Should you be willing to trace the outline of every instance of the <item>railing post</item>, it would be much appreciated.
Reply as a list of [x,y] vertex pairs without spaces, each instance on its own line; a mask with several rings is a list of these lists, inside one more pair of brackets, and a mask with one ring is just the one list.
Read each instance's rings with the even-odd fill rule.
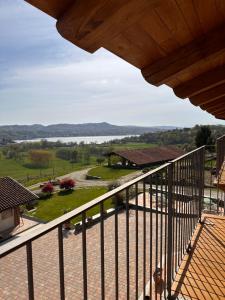
[[172,256],[173,236],[173,200],[172,196],[173,186],[173,163],[169,163],[171,164],[168,167],[168,220],[167,218],[168,225],[167,223],[168,233],[167,252],[167,287],[168,299],[172,298],[171,297],[172,277],[172,266],[173,260]]
[[199,168],[199,174],[200,172],[199,180],[200,178],[199,187],[199,221],[201,224],[202,208],[202,202],[204,199],[204,173],[205,165],[204,167],[205,161],[205,147],[202,147],[201,152],[200,150],[199,164],[198,162]]

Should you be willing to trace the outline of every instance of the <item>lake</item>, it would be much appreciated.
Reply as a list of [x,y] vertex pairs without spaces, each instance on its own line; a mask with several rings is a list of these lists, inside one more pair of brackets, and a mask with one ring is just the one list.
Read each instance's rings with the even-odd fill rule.
[[61,141],[62,143],[66,143],[75,142],[79,144],[80,142],[84,142],[86,144],[94,143],[99,144],[117,139],[124,139],[122,138],[133,136],[131,135],[118,135],[116,136],[96,136],[70,137],[56,137],[44,138],[40,138],[25,140],[18,140],[14,141],[17,143],[28,142],[36,142],[40,141],[44,139],[50,142],[54,142]]

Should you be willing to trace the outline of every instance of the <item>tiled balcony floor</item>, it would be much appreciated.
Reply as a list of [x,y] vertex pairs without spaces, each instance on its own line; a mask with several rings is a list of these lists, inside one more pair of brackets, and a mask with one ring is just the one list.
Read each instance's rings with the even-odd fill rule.
[[210,215],[204,215],[204,225],[198,225],[192,241],[193,248],[190,254],[185,256],[177,275],[173,286],[173,290],[178,299],[182,299],[189,300],[189,299],[210,300],[225,299],[225,217],[222,217]]
[[[55,230],[38,239],[33,242],[33,255],[34,287],[35,299],[40,300],[55,300],[60,299],[59,293],[58,258],[58,249],[57,232]],[[27,292],[27,282],[26,253],[24,247],[1,259],[0,270],[0,300],[24,300],[28,299]],[[64,237],[65,289],[66,299],[72,299],[79,300],[83,299],[82,248],[82,234],[74,235],[73,231],[69,231]],[[100,224],[97,224],[87,230],[87,253],[88,275],[88,300],[97,300],[101,299],[101,289],[100,238]],[[115,299],[115,252],[114,231],[115,221],[113,215],[105,220],[104,224],[105,238],[105,300]],[[122,212],[118,214],[118,221],[119,235],[118,239],[119,249],[119,300],[127,299],[126,288],[127,284],[126,277],[126,213]],[[129,215],[130,239],[129,263],[130,275],[130,295],[129,299],[135,300],[135,266],[136,262],[135,253],[135,210],[130,210]],[[139,241],[138,254],[139,296],[143,292],[143,212],[139,211]],[[149,245],[149,233],[150,223],[149,214],[146,214],[146,245]],[[147,247],[146,254],[146,284],[149,279],[149,247]],[[153,214],[153,241],[155,241],[155,214]],[[155,266],[155,243],[153,243],[153,269]]]

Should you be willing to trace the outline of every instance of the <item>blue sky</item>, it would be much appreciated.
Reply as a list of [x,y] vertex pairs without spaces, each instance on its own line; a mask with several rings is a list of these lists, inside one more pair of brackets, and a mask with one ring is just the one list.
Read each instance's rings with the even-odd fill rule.
[[157,88],[146,83],[142,77],[140,71],[102,48],[94,54],[87,53],[62,38],[55,28],[55,20],[21,0],[0,0],[0,101],[1,105],[0,114],[0,124],[27,124],[40,123],[44,124],[61,123],[109,122],[114,124],[123,125],[130,124],[147,126],[162,125],[189,126],[197,124],[225,124],[225,121],[218,120],[190,104],[188,101],[179,99],[174,95],[171,89],[165,86]]

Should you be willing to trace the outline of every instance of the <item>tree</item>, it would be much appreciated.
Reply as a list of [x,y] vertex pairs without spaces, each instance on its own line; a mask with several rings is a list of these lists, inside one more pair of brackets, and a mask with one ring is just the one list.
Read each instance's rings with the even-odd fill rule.
[[71,155],[70,159],[72,163],[74,163],[78,162],[78,151],[74,149],[74,150],[71,151]]
[[48,194],[52,194],[54,190],[53,184],[49,182],[45,184],[44,185],[42,188],[42,192]]
[[46,150],[31,150],[29,153],[29,155],[31,162],[34,167],[38,167],[42,168],[44,167],[48,167],[51,159],[52,159],[52,153]]
[[97,157],[96,160],[97,164],[101,165],[105,160],[105,158],[103,157]]
[[69,190],[75,187],[75,181],[73,179],[67,178],[65,179],[63,179],[60,183],[60,188],[62,189]]
[[213,145],[213,141],[212,134],[211,130],[209,126],[200,126],[196,134],[195,141],[196,146],[199,147],[206,145]]
[[71,149],[67,148],[61,148],[56,151],[56,156],[61,159],[66,160],[70,160],[71,158]]

